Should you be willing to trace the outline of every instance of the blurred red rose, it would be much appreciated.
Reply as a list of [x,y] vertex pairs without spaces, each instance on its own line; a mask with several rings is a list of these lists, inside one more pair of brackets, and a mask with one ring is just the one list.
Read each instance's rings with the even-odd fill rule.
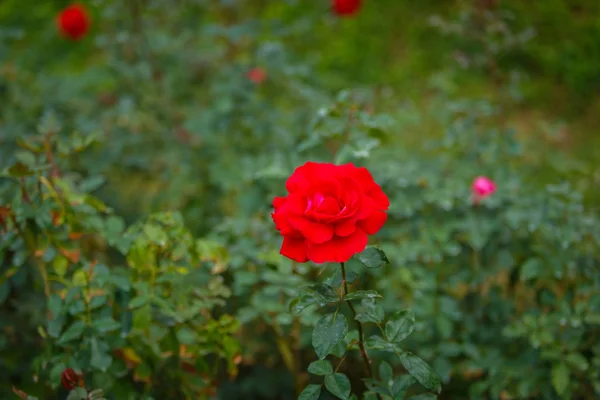
[[266,71],[263,68],[257,67],[250,70],[247,75],[248,79],[254,83],[259,84],[260,84],[265,81],[267,75]]
[[308,162],[296,169],[286,182],[286,188],[289,194],[285,197],[276,197],[273,201],[274,210],[272,217],[277,229],[284,238],[280,253],[285,256],[298,262],[312,261],[316,263],[348,261],[353,255],[364,250],[368,241],[368,235],[372,235],[379,231],[387,219],[386,211],[389,206],[388,198],[365,167],[358,168],[352,164],[338,165],[323,163]]
[[354,14],[359,11],[362,1],[360,0],[332,0],[332,8],[335,14],[342,16],[349,16]]
[[79,374],[72,368],[68,368],[62,372],[61,377],[61,383],[64,388],[68,390],[71,390],[78,386],[83,386],[83,375]]
[[87,12],[84,6],[77,4],[72,4],[64,9],[57,17],[57,24],[60,32],[67,37],[74,40],[78,40],[84,37],[89,30],[90,22]]

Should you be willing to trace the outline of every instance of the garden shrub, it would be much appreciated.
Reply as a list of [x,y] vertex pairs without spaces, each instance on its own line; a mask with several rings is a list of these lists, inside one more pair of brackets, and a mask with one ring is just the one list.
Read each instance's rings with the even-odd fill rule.
[[[384,85],[358,87],[341,76],[330,82],[322,66],[337,64],[302,34],[312,28],[352,30],[370,2],[341,19],[321,4],[211,1],[194,1],[176,7],[166,0],[86,4],[90,29],[66,39],[57,30],[55,17],[61,7],[45,4],[35,12],[12,19],[0,35],[0,51],[8,55],[0,65],[0,347],[0,397],[121,399],[150,398],[351,399],[590,399],[600,395],[600,367],[599,231],[597,212],[586,207],[570,181],[541,182],[540,169],[555,171],[559,155],[540,165],[534,156],[549,150],[541,140],[526,141],[511,127],[506,114],[522,100],[515,71],[506,71],[501,57],[534,37],[506,34],[495,52],[480,46],[494,42],[494,30],[472,42],[459,37],[466,55],[479,61],[466,68],[467,74],[491,75],[490,95],[470,96],[460,89],[466,73],[449,66],[423,84],[426,100],[420,103]],[[389,200],[385,224],[369,230],[370,244],[321,265],[322,259],[285,257],[272,199],[286,194],[286,182],[307,161],[366,167]],[[464,14],[458,34],[472,34],[474,12]],[[488,12],[489,21],[502,21],[504,14]],[[436,18],[437,27],[455,26]],[[285,14],[286,25],[274,17]],[[335,91],[341,81],[349,88]]]

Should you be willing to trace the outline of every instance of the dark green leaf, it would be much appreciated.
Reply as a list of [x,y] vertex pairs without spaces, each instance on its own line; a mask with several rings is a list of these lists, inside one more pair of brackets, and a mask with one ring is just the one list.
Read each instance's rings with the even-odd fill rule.
[[50,337],[54,338],[58,338],[60,333],[62,330],[65,322],[65,318],[63,316],[59,316],[52,319],[48,321],[47,332]]
[[348,331],[348,327],[345,316],[341,314],[335,314],[331,313],[324,316],[317,322],[312,334],[312,344],[320,360],[325,358],[330,353],[334,346],[342,340]]
[[409,352],[404,352],[400,354],[400,360],[402,364],[411,375],[422,385],[426,388],[439,393],[441,392],[441,381],[439,377],[427,363],[415,355]]
[[329,375],[333,373],[333,368],[329,360],[318,360],[313,362],[308,366],[308,372],[312,374],[320,376]]
[[347,350],[346,340],[343,340],[336,344],[332,350],[331,350],[330,354],[335,356],[339,358],[343,357]]
[[556,391],[559,396],[563,395],[568,387],[570,378],[570,372],[566,364],[563,363],[553,364],[551,376],[552,385]]
[[394,399],[403,400],[405,397],[409,387],[416,382],[415,378],[410,375],[403,375],[396,378],[393,383],[391,390],[392,396],[393,394]]
[[310,384],[302,391],[298,398],[298,400],[318,400],[321,393],[321,385],[311,384]]
[[430,393],[422,393],[424,394],[420,394],[409,397],[407,400],[435,400],[439,397],[435,395]]
[[296,298],[291,301],[289,308],[290,312],[291,312],[297,315],[301,313],[303,310],[312,305],[316,304],[314,300],[314,297],[307,295],[303,295],[301,296]]
[[525,281],[537,278],[542,271],[542,264],[540,260],[536,258],[531,258],[524,263],[521,267],[520,274],[520,280]]
[[90,365],[95,368],[105,373],[112,363],[112,357],[106,352],[105,348],[109,348],[108,347],[99,342],[97,338],[91,338],[91,354]]
[[59,339],[59,343],[65,343],[77,339],[81,337],[86,327],[85,321],[78,320],[71,324]]
[[578,353],[569,353],[566,358],[566,362],[575,368],[581,371],[584,371],[588,369],[589,365],[588,361],[582,354]]
[[369,390],[369,391],[386,396],[391,396],[391,394],[386,384],[383,382],[378,381],[373,379],[367,379],[369,378],[363,380]]
[[129,279],[127,277],[119,275],[112,275],[111,274],[110,279],[115,286],[124,291],[129,291],[131,287]]
[[361,290],[350,293],[348,293],[345,297],[344,295],[344,300],[348,301],[353,300],[364,299],[368,299],[383,298],[380,294],[373,290]]
[[120,328],[120,323],[116,321],[111,317],[104,317],[94,321],[92,324],[93,328],[100,333],[104,333],[116,330]]
[[149,297],[146,295],[140,295],[142,296],[138,296],[131,300],[129,304],[129,308],[132,309],[138,308],[144,305],[149,302]]
[[196,335],[194,331],[193,330],[186,327],[181,327],[177,333],[177,337],[178,341],[182,344],[189,345],[196,343]]
[[151,225],[145,225],[143,229],[149,241],[150,241],[156,244],[161,245],[165,244],[167,240],[167,235],[163,229],[157,226]]
[[68,312],[72,315],[76,315],[80,314],[84,312],[86,308],[86,306],[83,300],[74,300],[68,308]]
[[336,374],[326,376],[324,381],[326,389],[332,394],[338,398],[344,400],[348,400],[350,395],[351,390],[350,381],[344,374],[340,373],[334,373]]
[[67,400],[87,400],[88,395],[86,390],[81,387],[77,387],[70,391]]
[[393,377],[393,372],[392,368],[389,363],[385,362],[387,361],[382,361],[379,366],[379,373],[381,381],[386,385],[386,387],[390,385]]
[[385,328],[385,332],[388,340],[391,342],[397,343],[403,340],[407,337],[413,332],[415,323],[415,318],[412,310],[404,310],[394,314],[386,323]]
[[296,314],[298,314],[308,307],[314,304],[318,304],[321,307],[333,302],[337,302],[339,299],[333,288],[325,284],[318,284],[304,289],[300,295],[290,303],[290,311]]
[[587,324],[594,325],[600,325],[600,314],[590,314],[586,316],[585,317],[585,321]]
[[384,317],[384,313],[383,309],[380,305],[376,304],[373,299],[364,299],[361,303],[362,309],[358,311],[358,312],[355,318],[357,320],[364,323],[366,322],[381,323]]
[[310,287],[306,290],[306,294],[314,296],[314,301],[322,307],[326,306],[328,303],[337,302],[339,299],[334,289],[327,285],[323,284],[318,284]]
[[106,304],[108,300],[108,296],[100,295],[102,296],[97,296],[92,298],[89,305],[90,309],[95,309],[101,307]]
[[105,228],[106,230],[108,235],[115,235],[120,234],[123,230],[125,226],[124,222],[123,222],[122,218],[115,216],[112,216],[108,217],[105,223]]
[[383,338],[377,335],[373,335],[366,340],[365,345],[367,349],[378,350],[393,352],[395,351],[394,345]]
[[106,182],[106,178],[102,176],[92,176],[94,177],[85,178],[87,179],[83,180],[79,186],[79,189],[84,192],[90,192],[94,191],[98,189]]
[[[325,283],[330,286],[336,288],[340,286],[342,282],[341,268],[335,268],[331,276],[325,280]],[[346,267],[346,283],[353,283],[358,276],[350,267],[349,263]]]
[[379,268],[387,265],[389,262],[388,258],[382,250],[376,247],[369,246],[362,252],[355,256],[362,264],[369,268]]

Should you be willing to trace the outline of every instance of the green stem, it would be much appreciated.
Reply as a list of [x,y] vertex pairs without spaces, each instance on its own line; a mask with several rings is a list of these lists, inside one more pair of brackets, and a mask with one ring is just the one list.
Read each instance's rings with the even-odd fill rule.
[[[356,320],[357,313],[350,300],[346,301],[352,313],[353,318],[356,322],[358,327],[358,331],[359,335],[358,344],[363,361],[364,361],[368,377],[372,379],[373,375],[371,364],[371,361],[365,348],[364,343],[364,332],[361,321]],[[343,288],[343,292],[344,298],[349,292],[349,290],[346,277],[345,264],[340,262],[342,279]],[[378,400],[382,400],[381,394],[376,394]]]
[[478,278],[480,274],[481,269],[480,256],[479,250],[473,249],[472,254],[472,264],[474,276],[474,280]]
[[36,259],[36,263],[39,271],[42,278],[45,297],[48,298],[50,297],[50,289],[49,280],[45,264],[42,262]]
[[[347,300],[346,302],[351,310],[353,317],[357,324],[358,330],[359,335],[358,344],[363,361],[364,361],[368,376],[371,377],[373,376],[371,365],[371,361],[365,348],[364,343],[364,334],[362,324],[361,322],[355,319],[357,314],[355,309],[350,300]],[[343,287],[343,295],[346,296],[349,292],[346,276],[345,265],[342,261],[341,266],[342,281]]]

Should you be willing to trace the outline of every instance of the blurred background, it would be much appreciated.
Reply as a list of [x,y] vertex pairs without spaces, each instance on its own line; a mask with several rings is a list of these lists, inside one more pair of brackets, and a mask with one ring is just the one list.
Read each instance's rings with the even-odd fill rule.
[[[386,312],[412,307],[418,324],[404,346],[428,361],[443,380],[441,399],[600,399],[600,226],[598,222],[600,162],[600,3],[596,0],[419,0],[366,0],[353,15],[335,15],[328,0],[81,0],[90,20],[89,30],[76,40],[61,33],[56,20],[69,1],[0,0],[0,170],[0,384],[0,398],[16,398],[12,385],[42,399],[67,398],[60,376],[67,366],[83,371],[87,384],[104,389],[106,399],[295,399],[311,378],[305,368],[316,359],[310,344],[311,331],[321,312],[313,307],[297,315],[287,307],[305,285],[336,275],[310,264],[299,265],[278,255],[281,242],[270,218],[272,197],[285,194],[285,178],[307,160],[366,165],[391,199],[389,221],[372,240],[386,251],[392,266],[370,271],[349,263],[358,285],[382,292]],[[471,184],[476,176],[487,176],[497,184],[497,191],[475,207],[471,197]],[[342,368],[356,390],[362,387],[361,366],[353,361]],[[393,356],[382,354],[397,372],[403,369]],[[424,395],[417,386],[409,395]]]

